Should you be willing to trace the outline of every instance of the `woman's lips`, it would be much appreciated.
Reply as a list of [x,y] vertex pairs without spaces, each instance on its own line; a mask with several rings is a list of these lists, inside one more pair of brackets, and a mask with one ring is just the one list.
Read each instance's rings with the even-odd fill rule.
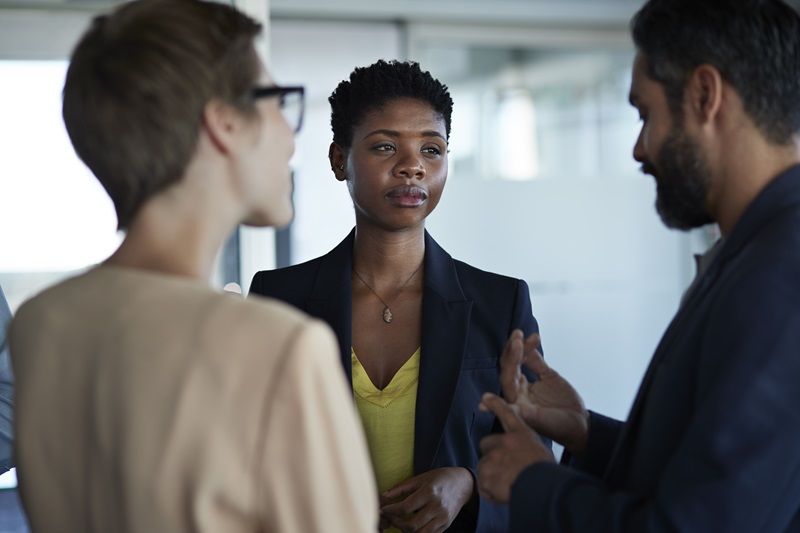
[[424,189],[416,186],[400,186],[389,191],[386,196],[390,201],[399,206],[404,207],[415,207],[420,205],[427,199],[428,195]]

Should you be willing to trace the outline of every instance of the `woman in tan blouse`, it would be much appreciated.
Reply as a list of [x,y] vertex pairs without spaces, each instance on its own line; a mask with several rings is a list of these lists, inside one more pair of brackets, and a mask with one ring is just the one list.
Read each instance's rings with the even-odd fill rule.
[[370,532],[376,531],[378,503],[363,434],[354,412],[348,386],[340,372],[335,337],[327,325],[274,300],[247,301],[210,290],[208,283],[217,251],[240,222],[269,227],[287,224],[292,215],[289,163],[302,110],[302,88],[276,87],[252,47],[260,25],[226,5],[189,0],[136,0],[95,21],[74,50],[64,89],[63,117],[75,150],[109,193],[126,236],[118,250],[101,265],[52,288],[22,306],[11,327],[11,354],[17,378],[16,449],[20,492],[33,532]]

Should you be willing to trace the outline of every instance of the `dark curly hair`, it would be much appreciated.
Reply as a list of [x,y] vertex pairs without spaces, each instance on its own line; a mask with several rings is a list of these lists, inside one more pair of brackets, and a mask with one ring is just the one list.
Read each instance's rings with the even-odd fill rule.
[[775,144],[788,144],[800,130],[800,15],[782,0],[649,0],[632,19],[631,30],[637,49],[645,58],[649,76],[664,85],[670,107],[675,116],[680,116],[685,86],[689,74],[699,65],[707,63],[718,69],[723,79],[737,91],[749,116],[765,135]]
[[345,150],[351,147],[353,132],[368,112],[381,107],[390,101],[399,98],[415,98],[426,102],[444,119],[447,137],[449,140],[453,102],[446,85],[431,76],[429,72],[421,70],[418,63],[410,61],[388,61],[380,60],[370,66],[355,68],[349,79],[341,82],[328,99],[331,106],[331,125],[333,133],[333,141]]

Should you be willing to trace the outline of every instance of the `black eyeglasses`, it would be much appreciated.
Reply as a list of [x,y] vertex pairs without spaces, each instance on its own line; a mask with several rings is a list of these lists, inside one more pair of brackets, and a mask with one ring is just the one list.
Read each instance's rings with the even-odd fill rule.
[[271,87],[258,87],[254,89],[252,94],[254,99],[264,98],[277,96],[280,97],[280,109],[286,121],[296,134],[301,129],[304,112],[304,86],[289,86],[285,87],[275,86]]

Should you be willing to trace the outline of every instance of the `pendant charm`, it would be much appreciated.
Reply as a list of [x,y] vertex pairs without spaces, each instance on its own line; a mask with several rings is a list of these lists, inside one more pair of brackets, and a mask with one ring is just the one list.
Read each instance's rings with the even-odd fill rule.
[[391,311],[388,306],[384,306],[383,314],[382,318],[385,323],[389,324],[393,322],[393,315]]

